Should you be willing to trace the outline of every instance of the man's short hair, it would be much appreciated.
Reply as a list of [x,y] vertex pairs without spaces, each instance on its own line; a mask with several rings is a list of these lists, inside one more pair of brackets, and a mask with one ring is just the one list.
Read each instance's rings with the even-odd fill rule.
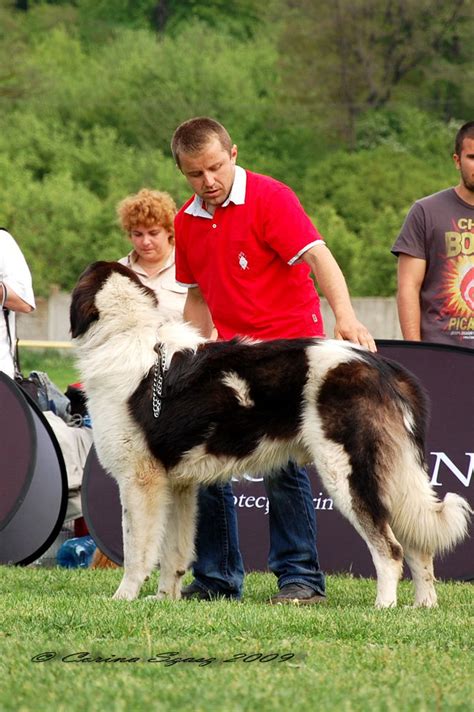
[[184,122],[176,129],[173,135],[171,143],[171,148],[174,159],[178,167],[180,167],[179,155],[183,153],[193,153],[200,152],[214,136],[218,139],[223,149],[230,154],[233,144],[230,136],[225,127],[215,120],[208,117],[195,117]]
[[469,121],[462,126],[457,133],[455,139],[455,154],[460,157],[462,150],[462,145],[465,138],[469,138],[474,140],[474,121]]

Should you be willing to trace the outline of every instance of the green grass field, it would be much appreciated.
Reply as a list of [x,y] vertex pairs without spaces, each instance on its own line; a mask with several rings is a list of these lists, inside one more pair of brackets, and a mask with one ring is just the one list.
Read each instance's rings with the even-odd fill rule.
[[20,347],[20,364],[23,375],[27,377],[32,370],[46,372],[51,380],[64,392],[69,384],[76,382],[79,378],[78,373],[75,367],[73,354],[71,350],[40,349],[28,347]]
[[117,570],[74,570],[2,567],[0,595],[0,707],[1,711],[63,711],[208,710],[286,712],[290,710],[384,711],[473,710],[472,643],[473,585],[447,582],[438,585],[439,608],[432,610],[411,609],[411,583],[401,582],[399,608],[380,611],[374,609],[375,581],[345,577],[328,577],[328,603],[309,607],[270,606],[265,603],[274,591],[275,581],[271,574],[251,574],[247,576],[245,597],[242,602],[159,602],[144,598],[156,589],[156,575],[146,583],[142,598],[135,602],[114,602],[110,598],[122,574]]

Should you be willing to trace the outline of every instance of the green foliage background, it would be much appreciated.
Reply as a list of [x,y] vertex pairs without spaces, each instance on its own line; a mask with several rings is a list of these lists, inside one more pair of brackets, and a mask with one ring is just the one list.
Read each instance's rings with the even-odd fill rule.
[[[293,186],[342,266],[353,295],[391,295],[395,289],[395,261],[389,250],[411,203],[421,196],[454,184],[458,179],[450,158],[455,131],[466,119],[473,83],[469,35],[472,30],[472,0],[436,0],[434,14],[457,4],[464,14],[456,19],[456,52],[449,26],[436,56],[426,55],[377,107],[361,100],[364,77],[359,77],[357,104],[324,93],[324,87],[338,88],[337,58],[318,56],[316,15],[305,0],[272,0],[264,6],[256,0],[165,1],[97,0],[0,0],[0,221],[18,240],[30,265],[37,294],[48,295],[51,283],[69,291],[84,267],[94,259],[118,259],[129,247],[116,225],[115,205],[127,194],[145,186],[169,191],[180,205],[190,194],[170,155],[169,142],[175,126],[192,115],[210,114],[225,124],[238,145],[240,165],[269,174]],[[301,85],[301,62],[315,60],[318,74]],[[313,44],[297,41],[305,24],[315,33]],[[407,14],[417,12],[411,0],[400,0]],[[366,10],[374,0],[363,0],[350,8]],[[326,28],[333,17],[324,3]],[[422,32],[410,41],[423,42]],[[427,22],[426,34],[437,30]],[[349,0],[339,0],[335,7],[345,6]],[[367,23],[365,12],[356,21]],[[382,54],[369,61],[384,61]]]

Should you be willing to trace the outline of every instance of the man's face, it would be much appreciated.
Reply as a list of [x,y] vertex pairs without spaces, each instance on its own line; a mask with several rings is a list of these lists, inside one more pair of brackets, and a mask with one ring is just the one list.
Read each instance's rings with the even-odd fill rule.
[[454,160],[457,168],[460,172],[461,176],[461,181],[466,189],[474,193],[474,139],[468,138],[464,138],[460,155],[454,154]]
[[237,147],[233,145],[230,154],[223,148],[218,138],[213,136],[201,151],[193,153],[183,153],[179,155],[180,165],[181,170],[193,190],[207,205],[214,206],[221,205],[227,198],[233,185],[237,152]]

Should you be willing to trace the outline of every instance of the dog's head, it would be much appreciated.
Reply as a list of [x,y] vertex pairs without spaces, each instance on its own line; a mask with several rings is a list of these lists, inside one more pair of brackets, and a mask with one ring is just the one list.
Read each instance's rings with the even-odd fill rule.
[[119,263],[115,262],[98,261],[90,265],[80,276],[72,294],[70,310],[70,324],[72,338],[77,338],[85,334],[93,322],[99,320],[99,312],[96,301],[96,297],[111,277],[117,274],[121,275],[134,283],[153,300],[154,306],[159,305],[154,291],[142,283],[134,271]]

